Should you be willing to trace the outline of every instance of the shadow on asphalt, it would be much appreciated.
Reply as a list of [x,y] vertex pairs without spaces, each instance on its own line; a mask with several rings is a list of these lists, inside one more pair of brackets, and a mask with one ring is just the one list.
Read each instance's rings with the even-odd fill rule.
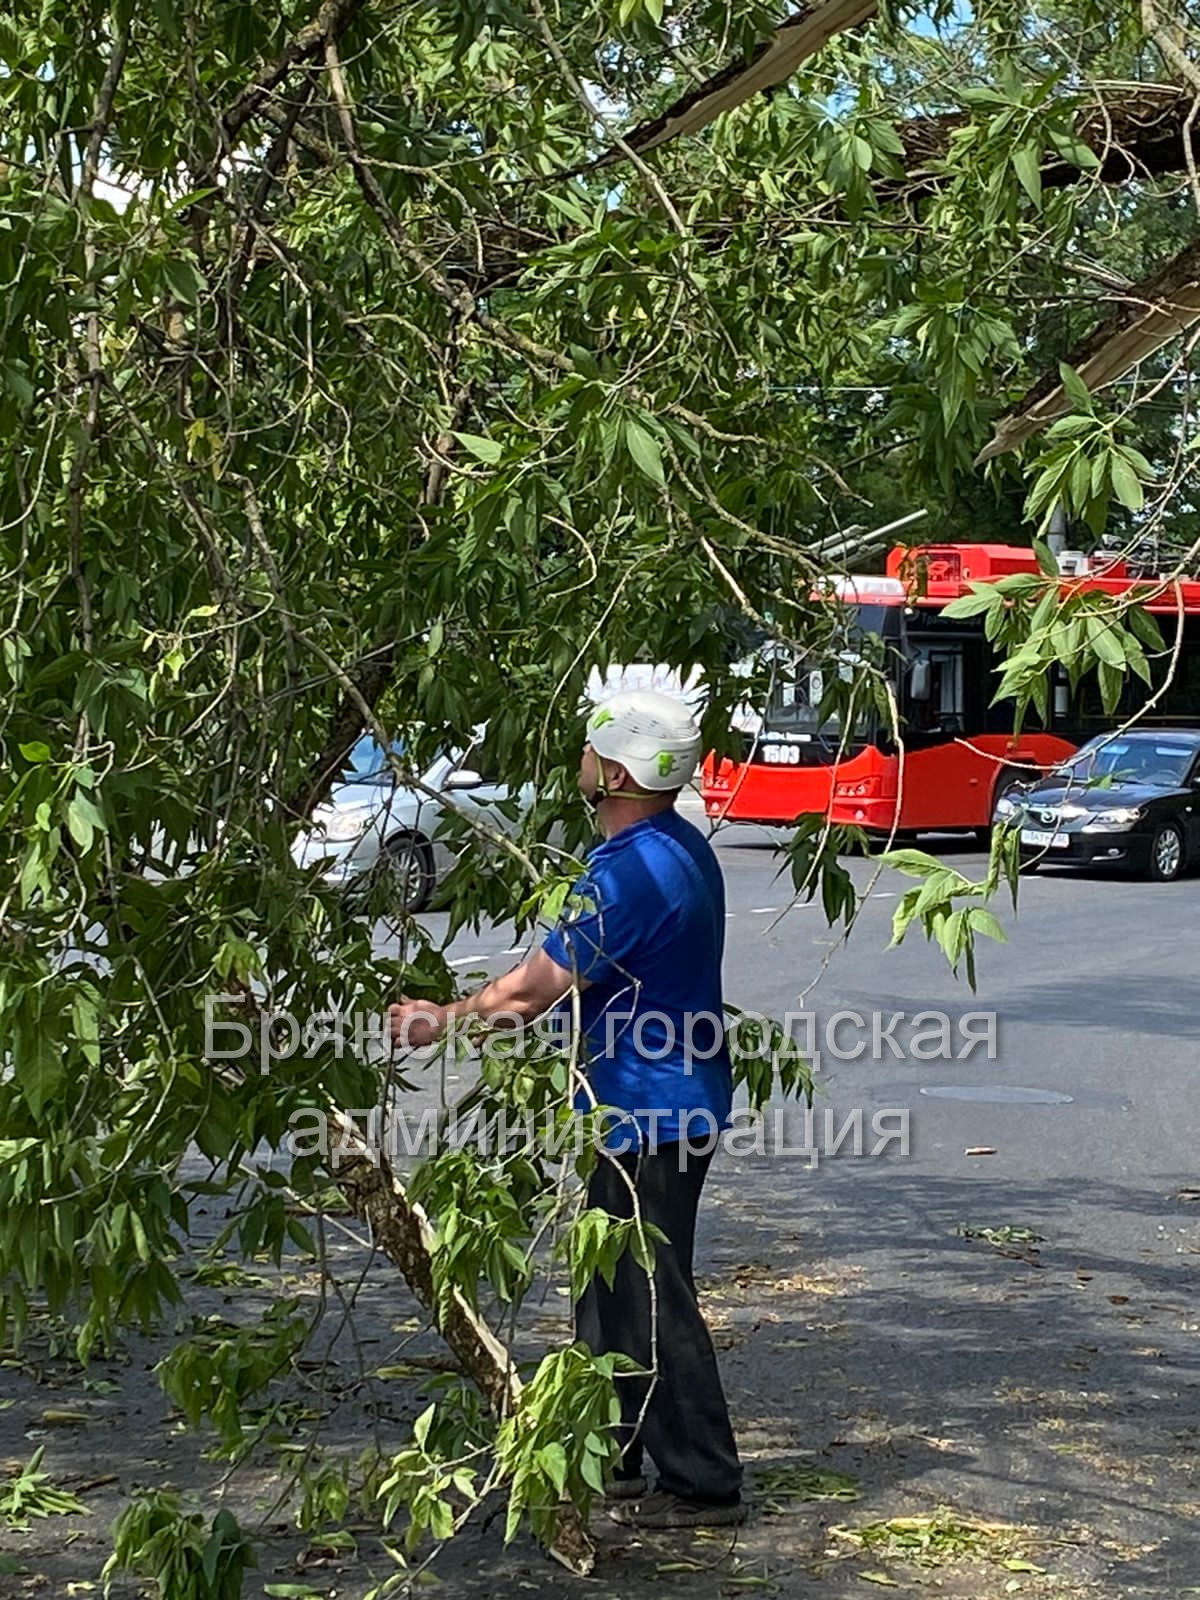
[[[1087,1577],[1101,1577],[1118,1549],[1139,1554],[1121,1569],[1121,1596],[1178,1595],[1184,1575],[1200,1584],[1200,1375],[1195,1286],[1199,1205],[1177,1198],[1189,1175],[1171,1174],[1137,1186],[1110,1181],[1022,1183],[976,1177],[909,1177],[891,1162],[885,1177],[874,1175],[873,1205],[834,1203],[819,1210],[820,1247],[832,1271],[856,1269],[838,1309],[841,1329],[823,1350],[817,1340],[789,1398],[781,1381],[777,1427],[809,1442],[829,1433],[829,1408],[841,1386],[880,1432],[876,1444],[825,1450],[836,1467],[856,1473],[884,1507],[921,1511],[942,1500],[966,1513],[1032,1525],[1048,1537],[1079,1529],[1094,1552]],[[1114,1215],[1158,1219],[1161,1236],[1151,1256],[1105,1249],[1106,1222]],[[1025,1227],[1045,1237],[1035,1245],[1004,1247],[962,1236],[961,1228]],[[813,1304],[778,1331],[784,1344],[812,1319]],[[912,1447],[938,1439],[936,1455]]]
[[[1043,983],[1005,984],[986,1008],[996,1014],[998,1030],[1015,1023],[1117,1030],[1134,1036],[1155,1034],[1181,1039],[1200,1039],[1200,978],[1183,980],[1173,976],[1168,984],[1156,976],[1123,975],[1115,981],[1110,972],[1097,975],[1051,975]],[[872,990],[872,1006],[882,1011],[899,1010],[911,1016],[924,1009],[936,1012],[948,1008],[943,995],[922,1000],[912,995],[886,994]],[[964,1010],[974,1009],[968,998],[962,1002]],[[1200,1086],[1195,1104],[1200,1105]]]

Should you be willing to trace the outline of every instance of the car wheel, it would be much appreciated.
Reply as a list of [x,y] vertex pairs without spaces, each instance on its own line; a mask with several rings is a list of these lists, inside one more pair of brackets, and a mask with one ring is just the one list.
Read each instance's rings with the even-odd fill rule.
[[1181,876],[1187,863],[1182,834],[1174,823],[1165,823],[1156,830],[1150,846],[1149,875],[1154,881],[1165,882],[1173,881]]
[[431,849],[427,840],[415,833],[404,833],[393,836],[384,843],[383,862],[394,883],[400,908],[410,914],[423,910],[429,902],[435,884],[435,874]]

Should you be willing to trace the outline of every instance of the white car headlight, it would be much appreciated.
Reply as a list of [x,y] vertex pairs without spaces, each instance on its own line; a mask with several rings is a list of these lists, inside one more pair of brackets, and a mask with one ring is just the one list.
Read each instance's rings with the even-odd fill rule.
[[314,819],[314,834],[317,839],[323,838],[331,842],[345,842],[359,838],[365,832],[370,820],[370,813],[363,810],[333,811],[325,816]]
[[995,817],[1002,819],[1012,818],[1020,808],[1007,796],[1002,795],[997,799],[995,807]]
[[1141,807],[1117,807],[1106,809],[1095,814],[1082,831],[1097,831],[1120,830],[1130,827],[1141,818],[1142,812]]

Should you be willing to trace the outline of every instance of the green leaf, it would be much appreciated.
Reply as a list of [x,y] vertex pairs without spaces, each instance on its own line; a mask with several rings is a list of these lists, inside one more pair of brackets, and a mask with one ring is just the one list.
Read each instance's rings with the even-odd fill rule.
[[451,436],[478,459],[490,465],[498,464],[503,455],[503,446],[493,439],[467,432],[454,431]]
[[1067,133],[1049,127],[1047,134],[1050,143],[1062,158],[1084,171],[1097,171],[1100,166],[1100,161],[1095,152],[1085,143],[1072,133]]
[[635,463],[647,478],[660,487],[664,486],[665,480],[660,446],[651,433],[634,416],[628,416],[625,421],[625,434],[628,450]]
[[1090,415],[1094,412],[1093,401],[1090,393],[1078,373],[1068,364],[1060,363],[1059,367],[1060,377],[1066,398],[1069,400],[1074,411]]
[[425,1448],[429,1432],[436,1413],[436,1406],[431,1404],[415,1421],[413,1427],[413,1436],[417,1445],[423,1449]]
[[948,618],[967,618],[981,613],[995,606],[1003,605],[1003,597],[997,590],[990,586],[978,584],[971,584],[972,592],[962,596],[952,601],[942,609],[942,615]]
[[973,907],[969,913],[969,923],[972,929],[999,942],[1008,942],[1008,936],[1002,925],[991,911],[984,907]]
[[1124,682],[1124,676],[1120,669],[1106,661],[1101,660],[1097,668],[1097,676],[1101,694],[1102,705],[1106,714],[1112,714],[1119,702]]
[[1126,613],[1126,617],[1130,630],[1146,649],[1156,652],[1165,650],[1165,643],[1157,619],[1140,605],[1130,607]]
[[1123,444],[1117,447],[1117,452],[1130,466],[1138,477],[1144,482],[1152,481],[1155,476],[1154,468],[1142,452],[1131,446]]
[[1114,453],[1110,461],[1110,474],[1113,487],[1118,499],[1127,509],[1135,511],[1141,509],[1144,503],[1144,493],[1142,485],[1134,469],[1122,455]]
[[907,875],[926,878],[946,870],[943,865],[937,858],[917,849],[904,848],[885,853],[881,859],[884,864]]
[[205,287],[205,281],[193,263],[183,258],[169,258],[163,262],[163,274],[171,294],[176,300],[187,306],[194,306],[198,301]]
[[556,1492],[561,1496],[565,1493],[568,1465],[566,1452],[562,1444],[556,1441],[552,1441],[538,1450],[536,1457],[537,1461],[553,1484]]
[[1013,167],[1022,186],[1036,208],[1040,208],[1042,203],[1041,164],[1041,151],[1038,145],[1030,144],[1019,147],[1013,151],[1011,159]]
[[21,755],[28,761],[35,763],[43,763],[51,760],[51,751],[48,745],[40,741],[33,741],[28,743],[21,743],[18,747]]
[[1056,556],[1048,544],[1040,538],[1034,538],[1033,547],[1040,569],[1048,575],[1057,577],[1061,573]]
[[1087,620],[1087,629],[1088,641],[1099,660],[1121,669],[1125,666],[1126,656],[1121,637],[1107,619],[1092,614]]
[[70,834],[85,854],[91,849],[95,833],[104,831],[105,825],[103,817],[91,800],[84,794],[77,791],[70,802],[67,813],[67,823]]

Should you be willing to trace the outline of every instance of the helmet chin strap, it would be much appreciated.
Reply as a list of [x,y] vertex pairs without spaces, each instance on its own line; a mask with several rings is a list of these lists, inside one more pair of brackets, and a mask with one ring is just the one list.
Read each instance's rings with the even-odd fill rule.
[[608,788],[604,774],[603,759],[593,748],[592,752],[596,766],[597,783],[592,795],[588,797],[587,803],[595,810],[607,798],[645,799],[661,799],[663,791],[649,791],[641,789],[621,789],[614,792]]

